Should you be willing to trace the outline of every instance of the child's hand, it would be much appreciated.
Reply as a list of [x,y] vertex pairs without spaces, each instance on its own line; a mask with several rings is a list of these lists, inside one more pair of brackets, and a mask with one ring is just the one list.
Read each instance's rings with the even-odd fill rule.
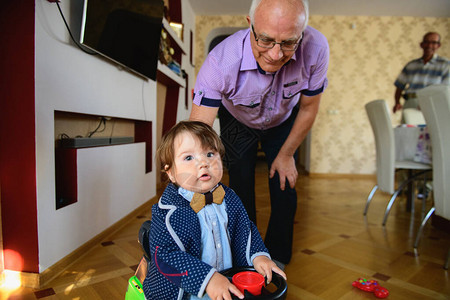
[[215,272],[211,278],[206,288],[206,292],[212,300],[232,300],[230,293],[231,292],[242,300],[244,296],[235,285],[234,285],[224,276],[217,272]]
[[287,279],[286,274],[270,259],[266,256],[262,255],[254,258],[253,263],[255,270],[262,275],[267,277],[267,283],[270,283],[272,279],[272,271],[276,272],[277,273],[282,276],[286,281]]

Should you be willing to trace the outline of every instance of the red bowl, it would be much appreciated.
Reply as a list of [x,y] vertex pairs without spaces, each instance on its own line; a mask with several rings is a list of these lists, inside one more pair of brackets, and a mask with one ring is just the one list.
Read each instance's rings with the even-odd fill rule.
[[262,287],[264,286],[264,281],[265,281],[264,277],[260,274],[256,272],[248,271],[243,271],[245,272],[240,272],[236,274],[232,277],[232,282],[243,294],[245,289],[253,295],[256,296],[261,294]]

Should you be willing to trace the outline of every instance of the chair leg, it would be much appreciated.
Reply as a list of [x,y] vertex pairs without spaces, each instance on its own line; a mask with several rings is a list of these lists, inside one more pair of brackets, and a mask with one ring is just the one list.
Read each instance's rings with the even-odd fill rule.
[[[382,225],[385,226],[386,222],[387,222],[387,218],[392,207],[392,206],[396,199],[398,195],[403,189],[405,186],[414,180],[419,176],[425,173],[431,171],[429,170],[423,170],[425,171],[421,171],[411,176],[401,184],[397,190],[395,191],[390,200],[386,208],[385,214],[384,216]],[[414,206],[412,206],[412,214],[414,211]]]
[[447,270],[448,270],[450,257],[450,250],[449,248],[446,260],[444,265],[444,269]]
[[[426,182],[427,184],[427,174],[424,174],[423,179],[423,184],[421,184],[422,194],[422,208],[421,212],[422,214],[425,213],[426,207],[426,201],[428,197],[427,187]],[[418,198],[420,198],[418,194],[417,197]]]
[[378,185],[375,185],[371,191],[366,202],[366,205],[363,213],[364,217],[367,213],[369,205],[375,193],[378,188]]
[[398,195],[401,190],[402,189],[397,189],[392,196],[386,208],[385,213],[382,224],[384,227],[387,221],[387,218],[392,207]]
[[[422,202],[422,208],[421,212],[422,214],[424,213],[426,209],[426,205],[427,197],[423,197]],[[426,190],[426,187],[425,188]]]
[[422,202],[422,215],[425,214],[426,210],[427,200],[432,198],[433,192],[432,188],[432,184],[428,182],[432,182],[429,180],[427,181],[425,181],[424,188],[426,191],[428,197],[424,197],[423,201]]
[[419,228],[414,245],[414,249],[417,249],[418,247],[419,242],[422,234],[422,232],[428,220],[434,212],[435,211],[435,207],[432,207],[422,221],[421,225]]

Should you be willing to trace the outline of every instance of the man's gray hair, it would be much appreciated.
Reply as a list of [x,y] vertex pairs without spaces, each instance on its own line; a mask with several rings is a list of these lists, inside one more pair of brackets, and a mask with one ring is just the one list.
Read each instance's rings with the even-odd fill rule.
[[[309,5],[308,0],[300,0],[302,3],[304,10],[305,18],[305,22],[302,29],[302,33],[306,28],[309,20]],[[249,11],[249,16],[253,24],[254,17],[254,14],[256,9],[259,5],[262,0],[253,0]]]

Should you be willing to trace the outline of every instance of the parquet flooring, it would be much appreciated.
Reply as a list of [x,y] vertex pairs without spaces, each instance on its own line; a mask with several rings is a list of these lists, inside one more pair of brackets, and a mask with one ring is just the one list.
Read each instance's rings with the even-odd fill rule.
[[[323,178],[300,176],[297,185],[299,200],[295,227],[294,254],[291,262],[286,268],[288,279],[288,300],[349,299],[376,299],[373,294],[361,291],[352,287],[351,283],[359,277],[375,279],[390,291],[389,299],[396,300],[409,299],[450,299],[450,285],[449,272],[443,269],[444,260],[450,245],[450,234],[437,229],[428,224],[423,234],[418,253],[414,253],[412,246],[422,217],[420,200],[416,200],[416,213],[412,216],[405,208],[405,198],[401,197],[394,206],[389,217],[386,227],[381,226],[382,218],[389,196],[380,192],[375,195],[366,218],[362,215],[366,197],[376,181],[369,178]],[[40,290],[21,288],[12,291],[4,289],[0,291],[1,299],[123,299],[126,291],[128,279],[132,276],[142,254],[137,241],[138,230],[143,221],[150,218],[150,211],[143,211],[141,216],[131,219],[128,224],[74,262],[67,270]],[[270,211],[266,167],[262,164],[257,171],[257,195],[258,227],[264,237]],[[223,182],[228,182],[225,174]]]

